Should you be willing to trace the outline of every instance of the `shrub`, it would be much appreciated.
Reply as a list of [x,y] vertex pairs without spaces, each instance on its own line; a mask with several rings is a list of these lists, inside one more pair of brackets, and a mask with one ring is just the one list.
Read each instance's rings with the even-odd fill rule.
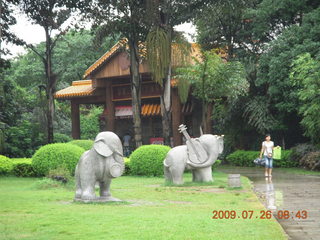
[[65,134],[59,133],[55,133],[54,136],[54,143],[64,143],[72,141],[72,138],[69,136]]
[[34,183],[34,187],[37,189],[45,190],[46,189],[57,188],[62,187],[62,183],[57,181],[50,178],[43,178],[38,180]]
[[68,143],[76,145],[82,148],[87,151],[88,150],[90,150],[92,148],[94,141],[90,140],[75,140],[71,141]]
[[[231,164],[237,166],[245,166],[250,167],[255,166],[254,162],[253,162],[258,156],[259,158],[260,151],[252,151],[238,150],[227,156],[227,161]],[[281,160],[275,159],[273,161],[273,165],[276,167],[293,167],[298,166],[296,162],[292,161],[290,157],[292,152],[291,150],[282,150],[282,155]]]
[[296,167],[298,166],[298,162],[291,160],[292,150],[282,150],[281,153],[281,160],[277,160],[279,159],[273,161],[273,165],[276,167],[282,167],[286,168],[291,167]]
[[5,156],[1,155],[0,156],[0,174],[8,174],[12,171],[13,165],[12,160],[9,158]]
[[38,175],[43,176],[48,174],[49,170],[55,169],[59,167],[65,167],[73,176],[75,169],[76,165],[80,158],[80,157],[84,151],[84,149],[78,146],[72,144],[66,143],[55,143],[53,144],[49,144],[44,146],[37,150],[32,159],[32,165]]
[[311,144],[303,143],[305,144],[299,144],[292,148],[291,147],[292,152],[290,156],[290,160],[297,163],[295,164],[298,165],[300,160],[306,155],[311,152],[319,150],[317,148],[317,147]]
[[220,164],[221,164],[222,160],[217,159],[213,165],[212,166],[212,170],[216,169]]
[[124,157],[125,168],[124,175],[129,175],[130,173],[130,158]]
[[50,170],[49,170],[47,177],[57,181],[60,181],[65,184],[66,183],[71,179],[71,177],[70,173],[66,168],[62,167],[58,167],[58,168]]
[[310,152],[305,155],[305,156],[301,158],[299,162],[300,166],[302,166],[308,169],[313,170],[320,170],[320,151],[313,151],[315,152]]
[[170,149],[170,147],[162,145],[145,145],[140,147],[133,152],[130,157],[130,168],[131,174],[136,175],[154,176],[158,176],[163,175],[163,159],[164,161],[166,155]]
[[14,158],[16,159],[12,159],[13,163],[13,167],[12,172],[15,176],[20,177],[34,177],[37,175],[32,165],[32,159],[30,158]]

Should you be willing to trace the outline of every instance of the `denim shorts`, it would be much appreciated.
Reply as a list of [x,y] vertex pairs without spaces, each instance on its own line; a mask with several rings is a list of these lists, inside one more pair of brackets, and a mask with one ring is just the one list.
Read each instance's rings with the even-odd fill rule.
[[264,156],[265,163],[265,167],[268,168],[273,168],[273,158],[270,158],[266,156]]

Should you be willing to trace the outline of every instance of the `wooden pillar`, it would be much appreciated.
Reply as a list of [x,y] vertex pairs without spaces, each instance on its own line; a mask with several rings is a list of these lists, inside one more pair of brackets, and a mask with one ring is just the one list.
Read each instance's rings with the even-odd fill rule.
[[71,100],[71,111],[72,129],[72,138],[75,139],[80,139],[80,118],[79,107],[79,103],[78,103],[73,100]]
[[106,84],[106,97],[105,104],[107,111],[106,118],[106,130],[115,132],[115,113],[114,104],[112,100],[112,83],[109,79]]
[[178,95],[178,90],[177,88],[173,88],[172,91],[172,126],[173,138],[173,142],[174,146],[177,146],[182,144],[182,136],[180,132],[178,130],[179,125],[182,124],[181,119],[181,103],[180,99]]

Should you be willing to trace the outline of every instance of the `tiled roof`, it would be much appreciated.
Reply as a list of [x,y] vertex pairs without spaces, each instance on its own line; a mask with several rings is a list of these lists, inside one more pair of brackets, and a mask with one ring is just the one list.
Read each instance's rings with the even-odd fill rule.
[[146,104],[142,106],[141,111],[141,115],[145,117],[148,116],[160,116],[161,114],[161,109],[159,104]]
[[[124,48],[122,47],[128,48],[127,44],[128,40],[126,38],[122,38],[124,39],[119,40],[113,47],[102,56],[86,70],[83,76],[84,80],[86,78],[99,67],[104,63],[110,59],[116,53],[121,49]],[[200,59],[201,53],[199,44],[195,43],[191,43],[191,49],[190,56],[185,59],[187,62],[191,63],[193,62],[192,57],[195,57],[196,59]],[[182,62],[178,55],[182,54],[177,49],[177,44],[173,42],[172,47],[172,52],[171,57],[172,65],[175,66],[180,66]],[[140,42],[139,45],[139,54],[142,58],[146,58],[146,48],[144,43]]]
[[85,79],[87,77],[102,64],[109,59],[119,50],[127,43],[127,39],[121,39],[108,51],[94,63],[86,70],[84,75],[83,78]]
[[82,80],[78,81],[74,81],[72,82],[72,86],[65,88],[56,92],[54,95],[55,98],[65,98],[74,97],[85,96],[89,96],[93,95],[95,88],[92,87],[92,80]]

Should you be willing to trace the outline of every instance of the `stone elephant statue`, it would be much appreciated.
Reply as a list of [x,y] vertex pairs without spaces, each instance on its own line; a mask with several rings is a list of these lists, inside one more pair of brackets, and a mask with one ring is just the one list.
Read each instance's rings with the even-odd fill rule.
[[[123,150],[121,141],[117,135],[112,132],[107,131],[103,132],[100,132],[96,137],[92,148],[82,154],[78,163],[75,172],[76,188],[75,201],[117,201],[118,199],[111,197],[110,188],[111,180],[122,175],[124,170]],[[97,198],[95,192],[95,187],[96,183],[99,183],[100,191],[100,198]]]
[[208,182],[212,181],[212,166],[217,159],[219,154],[223,153],[223,136],[220,136],[208,134],[205,134],[195,139],[187,138],[187,145],[183,145],[172,148],[167,154],[163,162],[164,166],[164,173],[166,181],[174,182],[172,183],[177,184],[183,184],[183,174],[186,169],[191,169],[193,176],[193,181],[202,182]]

